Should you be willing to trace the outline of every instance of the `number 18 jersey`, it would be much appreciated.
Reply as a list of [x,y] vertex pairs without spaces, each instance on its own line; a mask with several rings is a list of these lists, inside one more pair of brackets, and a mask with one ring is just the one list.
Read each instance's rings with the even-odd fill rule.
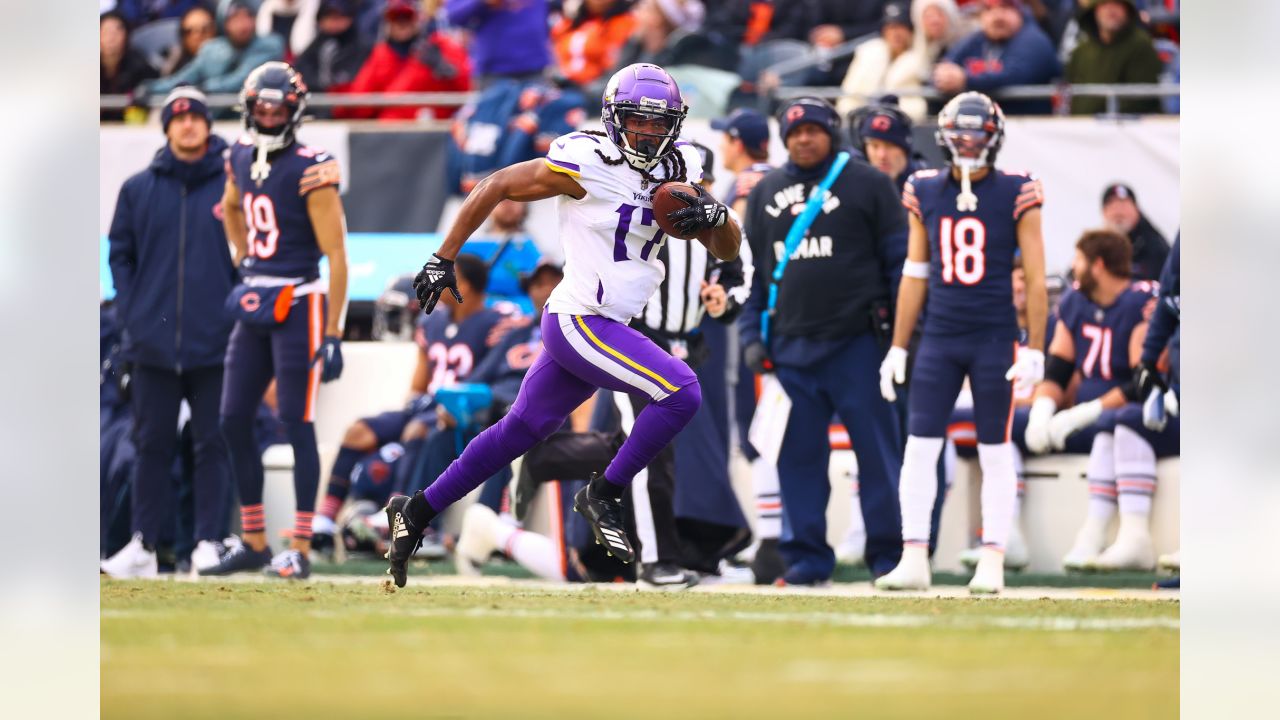
[[[655,223],[652,205],[654,183],[645,183],[639,173],[624,162],[609,164],[622,158],[619,150],[608,138],[575,131],[554,141],[543,161],[549,169],[572,177],[587,193],[580,201],[564,195],[558,198],[560,232],[565,254],[564,278],[550,296],[547,309],[553,313],[598,315],[625,323],[640,314],[660,284],[666,270],[657,253],[667,238]],[[694,184],[703,178],[699,154],[688,142],[676,141],[673,152],[680,152],[686,166],[687,181]],[[660,180],[665,180],[661,166],[651,172]]]
[[1011,278],[1018,246],[1016,226],[1024,213],[1043,204],[1043,193],[1040,181],[1028,175],[992,169],[981,179],[970,185],[977,198],[977,209],[969,212],[956,209],[961,184],[946,170],[920,170],[910,176],[904,188],[903,205],[923,222],[928,234],[930,261],[924,333],[940,335],[981,335],[1002,340],[1017,340],[1018,333]]

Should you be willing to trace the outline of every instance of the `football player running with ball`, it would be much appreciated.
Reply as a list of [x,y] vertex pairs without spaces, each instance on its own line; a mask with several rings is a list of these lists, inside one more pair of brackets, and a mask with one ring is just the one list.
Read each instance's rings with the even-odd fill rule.
[[[560,427],[571,412],[599,388],[646,395],[653,401],[638,414],[631,434],[603,473],[596,473],[574,499],[574,509],[587,519],[598,542],[625,563],[635,558],[623,524],[622,492],[687,423],[701,404],[701,392],[694,371],[626,324],[642,311],[665,275],[657,254],[666,237],[655,221],[651,197],[659,184],[666,181],[697,183],[703,174],[699,155],[690,144],[677,139],[688,109],[674,79],[659,66],[635,63],[614,74],[603,93],[602,120],[606,132],[579,131],[557,138],[544,158],[509,166],[490,175],[469,194],[442,245],[415,279],[415,290],[427,314],[445,291],[459,299],[452,262],[462,246],[501,200],[531,201],[557,197],[565,257],[564,278],[551,295],[541,320],[544,351],[529,370],[510,413],[472,441],[461,455],[426,490],[392,498],[386,509],[391,529],[388,572],[400,588],[406,585],[407,563],[430,520]],[[738,253],[742,233],[723,205],[702,191],[680,196],[688,205],[667,217],[683,236],[695,236],[720,260],[732,260]]]
[[[966,92],[949,101],[938,116],[937,140],[949,162],[948,170],[919,170],[907,180],[902,199],[910,214],[909,248],[898,299],[893,343],[880,370],[882,393],[891,402],[896,396],[894,385],[905,381],[908,343],[920,312],[925,309],[925,323],[910,385],[907,440],[899,487],[904,545],[900,565],[874,583],[883,590],[924,590],[931,584],[928,550],[932,509],[936,493],[936,463],[945,441],[946,427],[966,375],[972,389],[982,480],[981,495],[983,546],[970,590],[975,593],[998,593],[1004,586],[1004,549],[1013,520],[1017,481],[1010,431],[1013,415],[1014,385],[1032,387],[1043,378],[1047,300],[1041,220],[1042,191],[1038,179],[996,169],[993,164],[1003,141],[1004,119],[999,106],[982,93]],[[1011,284],[1015,255],[1021,252],[1025,275],[1029,342],[1019,350],[1019,331]]]

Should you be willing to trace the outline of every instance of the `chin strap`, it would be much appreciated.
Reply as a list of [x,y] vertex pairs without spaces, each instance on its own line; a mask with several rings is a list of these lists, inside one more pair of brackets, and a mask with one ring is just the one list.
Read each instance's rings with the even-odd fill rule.
[[255,162],[251,166],[251,179],[259,183],[265,181],[269,175],[270,171],[270,165],[267,159],[268,155],[268,149],[263,143],[256,146],[257,153]]
[[957,210],[964,212],[971,212],[977,210],[978,200],[976,195],[972,192],[970,176],[970,168],[967,166],[961,166],[961,192],[957,197]]

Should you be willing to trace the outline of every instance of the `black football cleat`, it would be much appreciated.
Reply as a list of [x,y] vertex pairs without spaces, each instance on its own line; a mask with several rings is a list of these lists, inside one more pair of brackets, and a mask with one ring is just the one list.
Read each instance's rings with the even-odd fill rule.
[[755,579],[755,584],[762,585],[772,585],[786,572],[786,566],[779,551],[779,541],[776,537],[761,540],[751,564],[751,568]]
[[598,543],[605,547],[608,554],[617,558],[624,563],[631,563],[634,559],[635,555],[624,528],[622,506],[620,500],[605,497],[591,492],[599,476],[593,473],[587,486],[581,489],[574,497],[574,511],[582,515],[588,522]]
[[697,573],[683,569],[673,563],[665,562],[657,562],[645,564],[638,580],[641,583],[650,587],[662,589],[681,589],[693,587],[698,584],[700,578]]
[[218,576],[227,575],[239,572],[260,572],[272,562],[272,556],[269,548],[259,551],[255,551],[249,546],[241,542],[236,542],[229,545],[218,563],[214,566],[197,570],[199,576]]
[[415,526],[410,520],[408,509],[411,497],[398,495],[390,499],[385,509],[388,518],[389,536],[388,549],[384,557],[390,562],[387,574],[391,575],[396,586],[403,589],[407,582],[407,563],[423,542],[423,530]]

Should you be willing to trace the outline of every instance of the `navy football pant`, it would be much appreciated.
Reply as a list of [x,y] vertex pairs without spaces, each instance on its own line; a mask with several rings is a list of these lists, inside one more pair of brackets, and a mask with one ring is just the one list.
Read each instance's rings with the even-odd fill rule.
[[780,366],[776,373],[793,405],[777,464],[783,502],[783,529],[779,548],[788,566],[787,578],[795,583],[830,579],[836,560],[826,538],[826,512],[830,493],[829,466],[830,447],[828,429],[833,414],[838,415],[848,431],[858,462],[862,512],[867,532],[865,559],[875,575],[887,573],[900,561],[902,543],[898,488],[902,451],[898,417],[893,407],[881,397],[877,374],[883,355],[872,333],[864,333],[849,340],[841,349],[820,362],[802,367]]
[[1010,440],[1013,415],[1012,382],[1004,378],[1014,360],[1016,341],[925,336],[920,342],[910,386],[908,427],[909,435],[926,438],[945,438],[948,423],[954,411],[956,400],[967,375],[973,397],[977,441],[982,444],[1000,444]]
[[325,321],[325,296],[314,292],[295,301],[285,321],[272,327],[260,327],[237,322],[230,336],[225,365],[226,371],[221,406],[221,420],[240,497],[243,529],[248,532],[262,531],[263,470],[261,457],[253,438],[254,417],[272,378],[276,381],[277,415],[284,425],[295,456],[293,472],[297,513],[295,532],[299,537],[309,538],[319,480],[319,459],[313,424],[320,381],[321,365],[311,363],[322,340]]
[[142,533],[144,542],[154,546],[167,522],[171,528],[173,517],[165,518],[167,510],[174,507],[171,470],[177,445],[179,408],[182,400],[186,399],[191,411],[190,427],[194,450],[193,476],[196,523],[194,540],[216,540],[221,538],[229,508],[230,483],[227,450],[218,427],[218,404],[223,384],[223,368],[219,366],[189,370],[179,374],[170,370],[138,365],[132,376],[133,431],[137,451],[131,505],[133,531]]

